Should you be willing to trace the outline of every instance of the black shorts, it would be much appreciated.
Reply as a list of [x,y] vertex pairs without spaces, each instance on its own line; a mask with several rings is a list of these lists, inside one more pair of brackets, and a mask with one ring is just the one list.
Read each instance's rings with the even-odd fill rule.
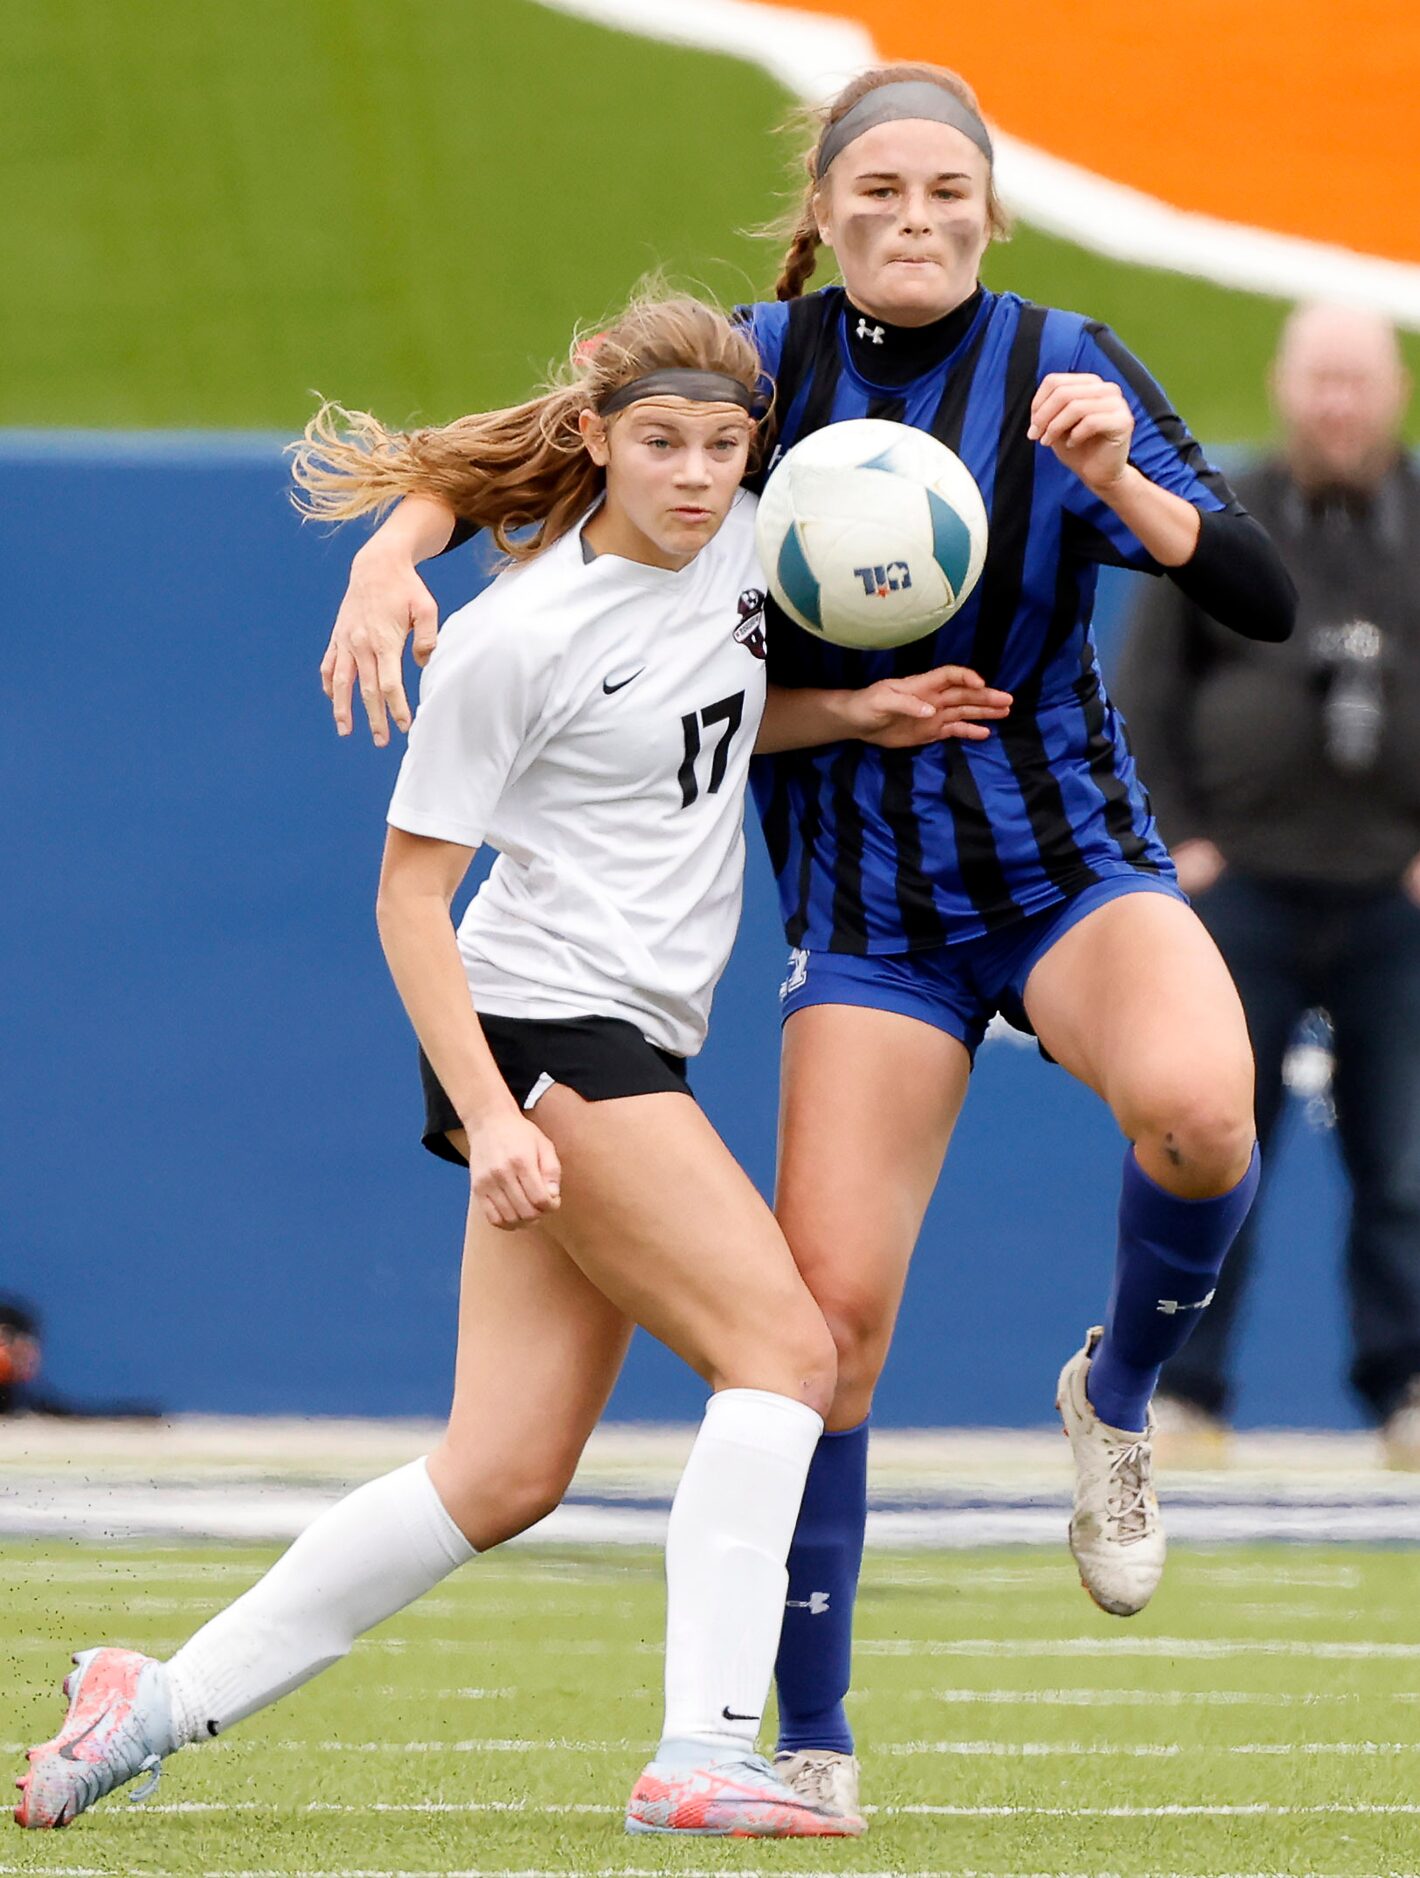
[[[600,1015],[560,1020],[515,1019],[481,1014],[479,1022],[498,1068],[520,1108],[530,1109],[552,1084],[562,1083],[589,1102],[660,1092],[690,1093],[684,1059],[651,1044],[630,1022]],[[421,1049],[420,1066],[425,1102],[424,1146],[439,1157],[463,1166],[467,1164],[448,1139],[448,1132],[464,1126]]]

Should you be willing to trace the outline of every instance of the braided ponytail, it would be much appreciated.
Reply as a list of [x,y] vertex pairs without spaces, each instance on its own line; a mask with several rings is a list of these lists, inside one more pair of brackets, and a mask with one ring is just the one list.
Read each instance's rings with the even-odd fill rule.
[[815,271],[818,249],[821,244],[817,223],[810,204],[793,234],[774,291],[776,300],[783,301],[795,299],[801,295],[805,284]]

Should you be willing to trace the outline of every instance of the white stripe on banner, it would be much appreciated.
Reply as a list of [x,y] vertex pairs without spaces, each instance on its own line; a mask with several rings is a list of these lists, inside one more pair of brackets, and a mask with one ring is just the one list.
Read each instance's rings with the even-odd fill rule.
[[[1420,329],[1420,266],[1183,210],[1057,157],[993,128],[998,186],[1007,205],[1031,226],[1129,264],[1200,276],[1228,287],[1292,298],[1343,300],[1383,311],[1407,327]],[[541,3],[624,31],[742,58],[759,65],[809,103],[821,101],[861,68],[880,61],[869,31],[859,23],[747,0],[553,0]]]

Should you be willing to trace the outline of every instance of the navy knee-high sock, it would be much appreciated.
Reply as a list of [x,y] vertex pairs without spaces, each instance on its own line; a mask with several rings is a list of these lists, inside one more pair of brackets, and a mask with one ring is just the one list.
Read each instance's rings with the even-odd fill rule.
[[788,1559],[789,1586],[776,1668],[779,1720],[779,1752],[821,1747],[851,1754],[854,1742],[842,1704],[850,1683],[853,1610],[862,1557],[867,1503],[866,1476],[868,1425],[866,1421],[854,1429],[822,1435],[815,1451]]
[[1211,1298],[1223,1261],[1255,1198],[1260,1174],[1260,1155],[1255,1146],[1247,1171],[1235,1188],[1217,1197],[1191,1201],[1168,1193],[1142,1170],[1131,1147],[1126,1155],[1119,1215],[1119,1237],[1115,1274],[1102,1339],[1096,1349],[1087,1380],[1087,1395],[1101,1421],[1124,1430],[1143,1429],[1162,1364],[1182,1347]]

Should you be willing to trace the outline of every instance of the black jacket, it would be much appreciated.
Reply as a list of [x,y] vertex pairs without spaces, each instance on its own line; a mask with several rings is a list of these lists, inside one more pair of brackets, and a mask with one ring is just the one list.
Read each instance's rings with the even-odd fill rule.
[[1393,884],[1420,849],[1420,469],[1405,457],[1370,500],[1340,493],[1308,500],[1278,462],[1267,462],[1235,481],[1239,499],[1268,531],[1300,592],[1296,629],[1286,643],[1262,644],[1226,631],[1169,581],[1154,585],[1136,611],[1114,687],[1164,837],[1171,847],[1192,836],[1211,839],[1234,869],[1257,876],[1360,886]]

